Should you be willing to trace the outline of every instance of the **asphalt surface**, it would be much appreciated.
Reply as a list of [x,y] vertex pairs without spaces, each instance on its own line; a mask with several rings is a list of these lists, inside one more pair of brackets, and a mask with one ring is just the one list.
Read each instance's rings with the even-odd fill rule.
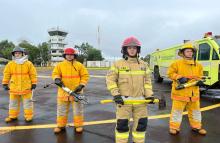
[[[102,122],[100,123],[95,121],[111,120],[115,118],[115,108],[114,104],[110,104],[102,105],[97,102],[104,99],[111,99],[111,96],[106,88],[105,78],[101,77],[91,77],[88,85],[85,90],[85,94],[89,100],[89,104],[84,106],[85,122],[90,123],[94,121],[93,125],[85,125],[83,134],[75,134],[73,127],[67,127],[66,132],[58,135],[54,135],[53,128],[49,127],[32,129],[1,130],[2,127],[12,127],[16,126],[19,127],[24,126],[27,128],[36,125],[56,124],[56,94],[57,90],[55,85],[52,85],[47,88],[44,88],[45,85],[52,82],[51,78],[40,77],[37,88],[34,93],[35,116],[33,122],[25,124],[22,109],[19,118],[19,120],[13,123],[7,124],[4,121],[8,114],[8,93],[0,88],[0,143],[66,143],[114,143],[114,133],[115,123],[110,122],[106,123]],[[157,104],[148,106],[149,112],[149,116],[153,116],[157,119],[149,119],[146,137],[146,142],[149,143],[214,143],[219,142],[220,129],[218,126],[220,119],[220,108],[216,108],[202,112],[203,122],[203,126],[209,133],[205,136],[201,136],[192,132],[188,122],[187,116],[184,115],[180,134],[176,136],[173,136],[168,133],[169,128],[168,124],[169,118],[156,118],[160,115],[169,114],[171,107],[170,92],[171,82],[166,80],[162,84],[154,83],[153,87],[156,95],[158,98],[165,97],[167,106],[163,109],[159,109]],[[201,107],[211,106],[220,102],[217,99],[216,101],[206,98],[201,98]],[[89,72],[92,75],[98,75],[105,76],[107,71],[103,70],[99,71],[93,70]],[[44,70],[38,72],[38,75],[43,76],[51,76],[51,71]],[[72,113],[70,110],[69,119],[70,124],[72,120]],[[0,78],[2,81],[2,73],[0,73]]]

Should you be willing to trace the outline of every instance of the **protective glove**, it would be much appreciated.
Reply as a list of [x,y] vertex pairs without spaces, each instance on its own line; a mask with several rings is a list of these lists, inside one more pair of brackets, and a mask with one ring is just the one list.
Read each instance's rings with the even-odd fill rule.
[[122,97],[120,96],[122,95],[117,95],[113,97],[114,102],[117,104],[125,105],[124,104],[124,102]]
[[75,88],[74,93],[78,93],[82,91],[82,90],[85,86],[80,84],[80,85]]
[[56,78],[55,80],[55,84],[60,87],[64,86],[63,85],[63,83],[60,78]]
[[150,100],[152,101],[147,104],[154,104],[154,98],[155,100],[154,96],[148,96],[150,97],[145,97],[145,100]]
[[9,89],[8,84],[3,84],[3,89],[7,91],[8,90],[10,90],[10,87]]
[[188,82],[188,79],[184,77],[180,78],[179,77],[178,81],[180,84],[184,84]]
[[31,89],[32,90],[36,89],[36,84],[32,84]]

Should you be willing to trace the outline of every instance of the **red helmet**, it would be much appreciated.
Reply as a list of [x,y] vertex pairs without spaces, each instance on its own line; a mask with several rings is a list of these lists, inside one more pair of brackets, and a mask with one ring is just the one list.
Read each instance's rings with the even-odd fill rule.
[[140,41],[136,38],[132,36],[127,38],[123,41],[121,52],[123,54],[123,58],[126,58],[128,54],[127,49],[128,46],[133,46],[137,47],[137,57],[139,57],[139,54],[141,50],[141,45]]
[[122,45],[122,49],[123,47],[134,46],[141,47],[141,45],[140,41],[136,38],[132,36],[127,38],[126,38],[123,43]]
[[76,54],[76,50],[75,50],[72,48],[65,48],[64,51],[65,56],[66,54],[71,55],[72,55]]
[[66,58],[66,55],[74,55],[75,60],[78,56],[77,53],[77,51],[75,49],[70,47],[71,48],[65,48],[64,50],[63,57]]

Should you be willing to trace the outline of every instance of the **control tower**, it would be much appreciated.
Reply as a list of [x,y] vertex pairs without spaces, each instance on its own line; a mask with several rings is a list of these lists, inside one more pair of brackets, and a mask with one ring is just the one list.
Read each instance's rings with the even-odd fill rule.
[[64,49],[65,45],[67,45],[67,43],[65,41],[65,37],[66,37],[68,33],[66,31],[62,30],[58,27],[56,28],[52,28],[48,30],[48,32],[50,36],[49,41],[50,49],[51,61],[51,65],[53,66],[57,64],[58,62],[63,61],[63,57],[62,56]]

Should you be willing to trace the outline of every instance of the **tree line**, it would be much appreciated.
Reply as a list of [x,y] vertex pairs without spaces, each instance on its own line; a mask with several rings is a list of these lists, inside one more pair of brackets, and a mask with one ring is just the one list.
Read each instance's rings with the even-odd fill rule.
[[[38,66],[43,66],[47,65],[50,61],[50,47],[49,43],[45,42],[41,43],[37,45],[31,44],[30,42],[23,40],[17,45],[23,48],[27,51],[29,60],[34,64]],[[80,45],[75,45],[74,47],[78,52],[78,61],[82,62],[82,63],[86,61],[99,61],[104,59],[102,55],[102,54],[101,50],[95,48],[91,45],[88,43],[83,43]],[[12,59],[12,57],[11,53],[15,45],[12,41],[5,40],[1,40],[3,41],[0,41],[0,57],[10,60]]]

